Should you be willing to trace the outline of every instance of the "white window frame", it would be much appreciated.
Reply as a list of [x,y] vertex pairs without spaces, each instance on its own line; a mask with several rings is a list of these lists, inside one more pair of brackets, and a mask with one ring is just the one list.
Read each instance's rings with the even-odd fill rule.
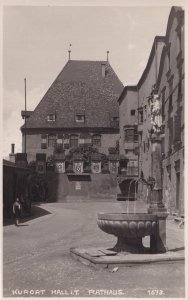
[[[75,121],[79,123],[80,121],[80,123],[84,123],[85,121],[85,115],[83,114],[76,114],[75,119]],[[78,118],[81,117],[81,119]]]
[[47,121],[52,122],[56,121],[56,115],[54,114],[49,114],[47,117]]

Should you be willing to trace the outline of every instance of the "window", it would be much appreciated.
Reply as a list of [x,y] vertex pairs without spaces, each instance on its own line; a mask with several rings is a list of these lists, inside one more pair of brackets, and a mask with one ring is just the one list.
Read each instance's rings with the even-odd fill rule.
[[169,48],[167,52],[167,72],[170,71],[170,59],[171,61],[170,52],[170,45]]
[[143,150],[145,154],[146,151],[146,142],[144,140],[143,145]]
[[41,135],[41,149],[47,149],[47,135],[43,134],[45,135]]
[[182,95],[182,82],[180,78],[178,85],[178,97],[179,99]]
[[177,35],[177,54],[179,54],[181,50],[181,30],[180,30]]
[[162,107],[161,107],[162,121],[166,120],[165,119],[165,89],[163,89],[162,94]]
[[143,123],[143,108],[140,108],[138,111],[138,119],[139,123]]
[[56,119],[56,115],[54,114],[49,114],[47,117],[47,121],[55,121]]
[[135,112],[137,112],[135,110],[131,110],[131,116],[135,116]]
[[99,135],[93,135],[92,140],[92,142],[93,146],[100,147],[101,145],[101,136]]
[[138,136],[137,131],[133,128],[129,128],[131,129],[125,129],[125,142],[134,142],[138,141]]
[[173,118],[170,118],[168,122],[169,134],[169,150],[171,150],[172,149],[173,141],[174,134],[173,129]]
[[49,134],[48,137],[48,147],[54,147],[56,143],[56,135],[52,134]]
[[166,168],[169,180],[171,181],[171,165],[168,165]]
[[78,136],[76,135],[71,135],[70,140],[70,147],[73,148],[77,148],[78,146]]
[[84,114],[77,114],[75,118],[76,120],[76,122],[84,122],[85,121],[85,117]]
[[179,23],[176,29],[177,35],[177,55],[179,55],[182,49],[182,42],[183,30],[183,26],[181,25],[184,25]]
[[148,119],[147,118],[147,106],[145,104],[144,109],[144,120]]
[[181,128],[182,114],[182,110],[183,109],[179,108],[174,116],[174,142],[177,143],[175,142],[180,142],[181,140]]
[[173,108],[173,81],[170,81],[169,86],[169,112],[171,112]]
[[111,127],[118,127],[119,125],[119,116],[115,115],[116,116],[110,116],[110,123]]
[[112,116],[112,121],[115,122],[119,122],[119,117],[115,116],[113,118]]
[[127,165],[127,175],[134,176],[138,175],[138,161],[129,160],[128,164]]
[[125,132],[125,142],[134,142],[134,129],[126,129]]
[[178,100],[181,100],[182,94],[182,88],[183,90],[182,85],[182,70],[180,67],[179,71],[179,75],[178,90]]

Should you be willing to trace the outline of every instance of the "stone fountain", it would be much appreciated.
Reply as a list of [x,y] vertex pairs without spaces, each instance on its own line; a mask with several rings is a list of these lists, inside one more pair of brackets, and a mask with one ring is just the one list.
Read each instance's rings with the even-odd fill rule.
[[[150,136],[152,150],[151,153],[151,182],[146,182],[150,187],[150,204],[147,213],[99,213],[97,223],[100,229],[109,234],[115,235],[117,238],[117,242],[113,249],[114,251],[119,252],[142,253],[147,253],[142,243],[142,238],[146,236],[150,236],[150,246],[149,253],[162,253],[167,251],[166,242],[166,219],[168,214],[162,202],[162,180],[161,157],[161,132],[162,124],[160,116],[159,103],[158,95],[154,92],[151,96],[152,103],[151,118],[151,122],[152,128]],[[141,177],[139,180],[143,180]]]
[[146,253],[147,249],[143,246],[142,242],[142,238],[146,236],[155,236],[157,229],[158,223],[157,216],[153,214],[137,213],[99,213],[97,222],[100,229],[109,234],[114,234],[117,238],[117,242],[115,246],[114,246],[112,250],[119,252],[142,253]]

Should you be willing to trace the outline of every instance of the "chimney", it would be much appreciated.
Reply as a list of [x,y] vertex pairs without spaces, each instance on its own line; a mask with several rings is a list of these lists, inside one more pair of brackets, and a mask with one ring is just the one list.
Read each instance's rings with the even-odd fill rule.
[[109,51],[107,51],[107,61],[109,61]]
[[14,154],[15,146],[15,144],[11,144],[11,154]]
[[9,155],[9,160],[14,163],[15,163],[15,152],[14,154],[15,150],[15,144],[11,144],[11,153]]
[[106,76],[106,64],[104,63],[102,63],[101,67],[102,65],[102,78],[105,78]]

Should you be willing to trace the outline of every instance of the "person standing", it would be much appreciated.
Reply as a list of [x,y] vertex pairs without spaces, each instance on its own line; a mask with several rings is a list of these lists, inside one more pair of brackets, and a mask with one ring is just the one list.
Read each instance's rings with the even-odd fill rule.
[[16,198],[15,202],[13,204],[13,211],[15,223],[16,226],[18,226],[20,217],[21,215],[21,204],[19,198]]

